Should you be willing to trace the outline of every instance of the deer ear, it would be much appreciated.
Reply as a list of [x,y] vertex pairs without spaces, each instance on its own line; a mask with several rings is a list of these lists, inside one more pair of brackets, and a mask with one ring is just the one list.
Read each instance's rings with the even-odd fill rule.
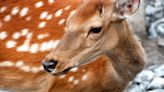
[[115,10],[113,15],[113,19],[116,20],[120,20],[121,18],[121,20],[125,19],[130,15],[134,13],[138,10],[140,4],[140,0],[116,0],[115,6]]

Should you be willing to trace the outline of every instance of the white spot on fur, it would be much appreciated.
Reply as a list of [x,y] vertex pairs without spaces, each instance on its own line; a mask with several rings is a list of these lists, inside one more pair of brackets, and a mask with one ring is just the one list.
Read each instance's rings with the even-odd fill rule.
[[17,6],[13,8],[11,12],[12,15],[16,15],[19,11],[19,8]]
[[48,51],[52,49],[54,45],[54,41],[52,40],[50,40],[47,44],[47,49]]
[[72,75],[70,78],[69,76],[68,82],[72,82],[74,79],[74,77]]
[[40,15],[40,19],[44,19],[48,16],[48,12],[46,11],[42,12]]
[[58,46],[59,40],[55,40],[57,41],[54,41],[53,48],[56,48],[57,44]]
[[6,22],[10,21],[12,17],[11,16],[10,14],[9,14],[5,16],[3,20]]
[[49,14],[46,19],[49,20],[51,20],[53,17],[53,15],[51,14]]
[[39,52],[40,51],[46,51],[47,49],[47,42],[43,42],[40,46]]
[[0,62],[0,66],[3,67],[10,67],[14,65],[13,62],[9,61],[2,61],[4,62]]
[[33,33],[30,33],[26,34],[26,36],[27,40],[25,40],[29,42],[29,39],[30,41],[33,35]]
[[48,0],[49,5],[50,4],[52,4],[56,1],[54,0]]
[[0,9],[0,13],[2,13],[8,8],[4,6],[5,7],[1,7]]
[[76,10],[72,10],[69,15],[69,16],[73,16],[71,15],[75,14]]
[[33,54],[38,52],[39,45],[37,44],[32,44],[29,50],[31,54],[32,52]]
[[69,10],[71,7],[71,5],[68,5],[68,6],[63,9],[65,10]]
[[38,26],[38,28],[44,28],[46,26],[46,22],[40,22]]
[[35,67],[32,67],[30,71],[33,73],[38,73],[40,71],[39,68]]
[[24,62],[23,61],[19,61],[15,63],[16,68],[17,67],[20,67],[24,65]]
[[0,40],[5,40],[3,39],[7,38],[7,32],[3,31],[5,32],[0,32]]
[[26,15],[27,15],[29,9],[26,7],[24,7],[20,12],[20,17],[22,17]]
[[61,19],[58,23],[60,25],[64,24],[66,20],[65,19]]
[[30,21],[31,20],[31,16],[25,18],[26,21]]
[[22,44],[24,45],[19,46],[17,49],[18,52],[25,52],[29,50],[29,45],[32,38],[33,33],[29,33],[26,35],[26,39],[24,43]]
[[42,7],[44,3],[42,2],[44,1],[40,1],[36,3],[35,6],[37,8],[38,8]]
[[51,40],[47,42],[43,42],[40,46],[39,52],[40,51],[49,51],[54,47],[55,43],[55,41]]
[[82,80],[84,81],[88,79],[88,74],[86,74],[82,76]]
[[26,29],[22,29],[21,32],[21,36],[26,36],[28,34],[29,30],[30,29],[24,28]]
[[69,71],[73,72],[77,72],[78,68],[76,67],[74,68],[73,68]]
[[44,70],[43,66],[38,67],[39,70],[42,71]]
[[61,75],[60,77],[61,79],[65,78],[66,75]]
[[31,67],[24,65],[24,62],[23,61],[19,61],[14,64],[12,61],[2,61],[4,62],[0,62],[0,67],[15,67],[19,68],[19,69],[24,71],[25,72],[37,73],[43,70],[43,67],[42,66],[36,67]]
[[15,47],[16,43],[15,41],[11,40],[6,43],[6,48],[11,48]]
[[19,39],[21,35],[19,32],[15,32],[12,37],[14,38],[12,39]]
[[36,37],[40,40],[43,39],[49,36],[49,34],[47,33],[43,34],[40,34]]
[[27,52],[29,49],[30,48],[28,44],[24,44],[18,47],[17,48],[16,50],[19,52]]
[[55,14],[55,17],[58,17],[62,15],[63,11],[63,9],[58,10]]
[[79,80],[76,80],[73,82],[74,84],[75,85],[79,84]]
[[30,72],[30,67],[28,66],[22,66],[19,68],[25,72]]

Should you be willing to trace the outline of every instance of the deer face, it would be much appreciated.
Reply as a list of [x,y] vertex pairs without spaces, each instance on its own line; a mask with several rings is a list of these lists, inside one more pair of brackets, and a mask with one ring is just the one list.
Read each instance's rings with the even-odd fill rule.
[[117,0],[119,1],[111,0],[84,0],[81,4],[73,14],[69,16],[66,27],[64,36],[62,38],[56,48],[49,53],[43,62],[43,67],[44,65],[45,70],[55,75],[61,74],[64,73],[70,69],[74,67],[77,67],[84,64],[89,63],[93,59],[104,53],[111,51],[112,49],[116,47],[119,41],[119,36],[117,31],[111,27],[113,22],[121,22],[124,18],[125,20],[125,15],[130,14],[138,9],[139,8],[135,6],[137,5],[138,7],[139,3],[139,0]]

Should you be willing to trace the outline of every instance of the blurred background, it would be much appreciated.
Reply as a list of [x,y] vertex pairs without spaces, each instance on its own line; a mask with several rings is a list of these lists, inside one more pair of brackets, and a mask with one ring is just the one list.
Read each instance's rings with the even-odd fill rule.
[[133,30],[136,35],[135,36],[141,43],[144,47],[146,52],[147,58],[147,64],[144,70],[139,74],[137,76],[134,80],[134,81],[131,82],[129,88],[124,92],[164,92],[164,0],[141,0],[141,6],[139,10],[135,15],[128,18],[129,24],[131,25],[131,29]]

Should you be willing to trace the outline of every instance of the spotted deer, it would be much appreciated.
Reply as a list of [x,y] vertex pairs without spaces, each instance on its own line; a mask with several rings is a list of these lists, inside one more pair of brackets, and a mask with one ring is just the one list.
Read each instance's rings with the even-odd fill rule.
[[65,0],[44,0],[40,1],[36,0],[0,0],[0,89],[15,92],[123,92],[123,91],[131,80],[142,70],[145,64],[145,55],[142,46],[135,40],[131,31],[125,19],[129,15],[133,14],[139,7],[140,0]]

